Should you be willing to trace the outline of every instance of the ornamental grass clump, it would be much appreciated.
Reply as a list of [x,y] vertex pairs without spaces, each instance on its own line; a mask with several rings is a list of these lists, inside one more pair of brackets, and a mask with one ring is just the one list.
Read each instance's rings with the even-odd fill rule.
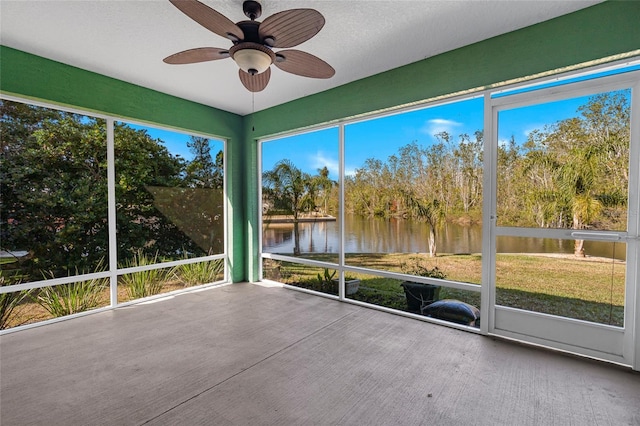
[[103,278],[99,279],[93,279],[47,287],[40,289],[36,297],[36,301],[46,310],[55,317],[59,317],[90,310],[99,306],[101,301],[102,293],[106,288],[108,284],[108,279]]
[[184,284],[185,287],[188,287],[203,284],[207,284],[216,281],[220,275],[224,265],[222,259],[217,259],[217,260],[193,263],[185,264],[176,266],[173,270],[173,274],[177,280]]
[[[100,305],[103,291],[108,287],[108,278],[95,278],[71,283],[46,287],[39,289],[34,300],[55,317],[59,317],[73,314],[93,309]],[[102,258],[96,266],[93,272],[96,273],[104,270],[104,262]],[[50,271],[48,273],[49,278],[56,278],[55,272]],[[81,275],[86,272],[79,273],[76,267],[75,275]]]
[[[32,290],[24,290],[18,291],[0,294],[0,330],[8,328],[12,322],[12,315],[15,308],[28,298]],[[0,286],[19,284],[22,282],[20,281],[9,282],[12,280],[7,280],[4,276],[0,275]],[[12,324],[15,325],[22,325],[20,324]]]
[[[168,271],[161,269],[150,269],[148,270],[125,274],[120,277],[120,281],[126,287],[129,298],[134,299],[142,298],[158,294],[162,291],[164,285],[168,277]],[[125,267],[129,268],[136,267],[153,265],[158,263],[158,255],[157,253],[152,257],[146,255],[139,250],[134,254],[133,258],[125,263]]]

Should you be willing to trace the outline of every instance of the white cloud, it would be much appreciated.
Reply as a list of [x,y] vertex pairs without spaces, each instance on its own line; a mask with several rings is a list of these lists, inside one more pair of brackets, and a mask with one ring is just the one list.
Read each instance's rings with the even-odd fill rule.
[[438,118],[436,119],[432,119],[427,121],[423,127],[421,128],[421,132],[430,136],[433,136],[437,134],[442,132],[446,132],[451,134],[455,134],[456,129],[464,125],[462,123],[451,120]]
[[525,138],[528,138],[530,134],[534,131],[538,130],[539,131],[544,129],[544,125],[537,124],[528,125],[530,126],[524,129],[523,130],[523,134]]
[[[308,173],[316,174],[318,169],[321,169],[326,166],[330,173],[329,178],[337,182],[339,178],[339,164],[338,160],[327,156],[321,151],[319,151],[314,155],[310,156],[309,161],[309,167],[313,169]],[[356,167],[345,166],[345,176],[351,176],[355,175]]]
[[499,139],[498,142],[498,146],[503,147],[508,147],[510,143],[510,139]]
[[321,169],[326,166],[330,173],[329,177],[334,180],[338,180],[339,168],[339,163],[337,159],[331,158],[325,155],[322,151],[319,151],[315,155],[310,156],[310,165],[313,169],[313,173],[314,175],[317,169]]

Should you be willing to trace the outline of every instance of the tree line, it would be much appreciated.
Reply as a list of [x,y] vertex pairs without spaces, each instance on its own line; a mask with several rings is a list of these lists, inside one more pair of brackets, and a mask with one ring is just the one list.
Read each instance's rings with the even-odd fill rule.
[[[20,272],[22,280],[39,280],[45,277],[73,275],[78,272],[91,272],[99,265],[107,265],[109,251],[108,234],[106,121],[102,119],[4,100],[0,102],[2,142],[0,149],[0,241],[3,252],[29,251],[29,255],[19,262],[3,262],[3,276],[10,278]],[[116,122],[114,130],[115,147],[117,252],[119,262],[125,262],[140,253],[170,258],[192,257],[222,251],[223,152],[212,155],[208,138],[191,137],[187,145],[194,158],[189,161],[168,151],[161,140],[152,138],[144,129],[135,129],[124,123]]]
[[[525,142],[519,145],[513,137],[498,144],[497,166],[497,194],[498,224],[502,226],[626,230],[626,212],[629,172],[630,122],[629,91],[618,91],[591,96],[576,112],[576,117],[565,119],[530,132]],[[436,255],[435,232],[444,221],[455,221],[465,224],[481,222],[483,187],[483,131],[479,130],[472,135],[462,134],[456,137],[446,132],[435,134],[436,143],[424,147],[415,142],[407,144],[385,160],[370,158],[352,175],[345,177],[345,212],[365,217],[404,218],[427,221],[430,226],[430,253]],[[273,170],[265,172],[263,196],[289,213],[311,211],[319,207],[321,193],[325,212],[336,213],[338,208],[338,191],[336,182],[320,191],[310,189],[321,175],[306,175],[287,160],[283,160]],[[290,181],[273,179],[284,172],[297,171],[297,187]],[[575,255],[585,255],[581,241],[576,241]]]

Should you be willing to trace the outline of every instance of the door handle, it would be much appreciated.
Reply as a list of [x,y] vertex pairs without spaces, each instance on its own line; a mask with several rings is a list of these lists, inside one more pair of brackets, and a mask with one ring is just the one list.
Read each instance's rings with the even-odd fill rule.
[[600,232],[596,233],[582,232],[571,232],[571,237],[578,239],[598,240],[603,241],[618,241],[622,239],[621,235],[617,233],[604,233]]

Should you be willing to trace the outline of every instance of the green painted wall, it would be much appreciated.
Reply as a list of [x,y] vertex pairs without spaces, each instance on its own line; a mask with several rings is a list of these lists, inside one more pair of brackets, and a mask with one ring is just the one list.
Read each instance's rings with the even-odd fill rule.
[[526,28],[486,40],[402,67],[256,113],[245,118],[245,131],[248,136],[245,163],[250,166],[246,173],[247,213],[249,234],[247,235],[248,277],[253,280],[258,279],[258,199],[250,194],[257,194],[257,138],[397,106],[474,88],[485,87],[497,83],[599,59],[640,49],[640,1],[628,2],[612,1],[603,3]]
[[242,117],[231,113],[192,102],[30,54],[0,45],[0,89],[2,93],[64,106],[150,123],[157,123],[168,127],[218,136],[227,140],[227,169],[228,193],[229,257],[231,268],[231,277],[234,282],[244,280],[246,268],[245,260],[246,220],[242,206],[247,202],[244,196],[244,168],[245,150]]

